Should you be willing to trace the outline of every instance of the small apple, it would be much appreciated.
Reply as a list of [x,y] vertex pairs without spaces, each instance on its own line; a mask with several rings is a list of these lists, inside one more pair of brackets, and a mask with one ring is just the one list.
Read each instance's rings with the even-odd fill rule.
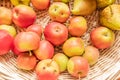
[[28,5],[30,4],[30,0],[10,0],[13,5],[16,6],[21,4]]
[[36,75],[37,73],[38,80],[57,80],[59,75],[59,67],[57,63],[51,59],[46,59],[44,60],[43,60],[39,62],[38,63],[35,69]]
[[56,2],[62,2],[67,3],[71,0],[52,0]]
[[28,27],[27,27],[26,31],[32,31],[36,33],[40,36],[42,35],[43,30],[42,26],[41,26],[37,24],[33,24],[31,25]]
[[50,0],[31,0],[32,5],[37,9],[39,10],[43,10],[48,8],[50,4]]
[[7,54],[10,50],[12,46],[13,41],[13,37],[6,31],[4,30],[0,30],[0,55],[2,55]]
[[36,57],[33,55],[26,52],[27,53],[22,53],[18,55],[17,60],[16,59],[17,66],[19,69],[28,70],[33,70],[35,68],[37,61]]
[[26,28],[34,23],[36,19],[36,14],[34,10],[30,7],[25,5],[17,5],[19,6],[15,6],[12,10],[13,14],[12,15],[12,19],[16,26],[23,28]]
[[71,37],[65,41],[62,47],[62,49],[65,54],[70,57],[75,56],[82,55],[84,51],[85,47],[84,48],[84,43],[82,39],[78,37]]
[[7,25],[0,25],[0,30],[4,30],[8,31],[9,34],[14,37],[16,36],[17,32],[15,28],[15,27]]
[[91,31],[90,36],[92,44],[99,49],[103,49],[111,47],[113,45],[115,38],[115,34],[109,29],[105,27],[101,27],[103,26],[99,27],[98,27]]
[[44,32],[45,39],[51,42],[52,44],[56,46],[61,45],[66,39],[67,41],[68,35],[68,30],[66,26],[60,23],[56,22],[52,22],[50,23],[45,27]]
[[83,35],[85,33],[87,29],[87,22],[85,18],[81,16],[79,16],[71,18],[70,23],[68,28],[69,32],[72,36],[78,36],[78,37]]
[[35,50],[33,52],[35,55],[39,60],[48,59],[52,58],[54,54],[54,47],[53,46],[49,41],[45,40],[41,40],[39,44],[39,47]]
[[68,57],[64,54],[62,53],[57,53],[53,56],[53,60],[57,62],[58,66],[59,66],[60,72],[64,72],[67,68]]
[[73,76],[77,78],[86,77],[89,71],[90,65],[89,67],[88,61],[84,58],[80,56],[73,56],[75,57],[71,57],[68,62],[67,67],[68,73],[69,73]]
[[0,7],[0,25],[3,24],[8,24],[6,25],[12,24],[12,11],[9,9],[5,7]]
[[91,46],[87,46],[85,49],[85,53],[83,55],[84,58],[87,59],[90,66],[93,66],[98,60],[100,52],[99,51],[96,47]]
[[36,33],[32,32],[21,32],[17,34],[14,40],[14,45],[17,49],[17,50],[21,52],[33,50],[37,49],[39,46],[40,38]]
[[70,11],[68,5],[64,3],[60,2],[55,2],[51,4],[49,8],[48,13],[50,17],[53,21],[61,22],[65,22],[69,17],[70,15]]

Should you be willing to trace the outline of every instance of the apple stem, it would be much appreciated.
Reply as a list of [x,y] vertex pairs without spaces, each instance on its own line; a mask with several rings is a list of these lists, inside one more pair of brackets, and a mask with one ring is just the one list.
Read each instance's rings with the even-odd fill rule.
[[79,79],[77,80],[81,80],[81,75],[79,73]]
[[32,56],[32,52],[30,51],[29,50],[29,55]]
[[52,59],[48,65],[49,67],[50,65],[53,61]]

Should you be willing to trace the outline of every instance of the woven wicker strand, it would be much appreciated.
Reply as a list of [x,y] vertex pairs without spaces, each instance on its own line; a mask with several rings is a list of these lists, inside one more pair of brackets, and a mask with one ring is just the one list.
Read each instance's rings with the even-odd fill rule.
[[[99,51],[101,52],[100,57],[97,63],[92,67],[90,69],[88,76],[82,79],[83,80],[120,80],[119,77],[120,79],[120,31],[115,31],[116,38],[115,41],[114,45],[110,48],[109,49],[101,50]],[[37,80],[37,79],[36,75],[34,71],[25,71],[21,70],[16,67],[16,56],[11,52],[5,55],[1,56],[0,57],[0,80]],[[98,26],[99,26],[98,17],[99,11],[95,11],[94,13],[90,15],[85,17],[88,21],[88,25],[89,29],[87,31],[82,37],[83,38],[86,45],[86,46],[91,44],[89,40],[90,35],[89,34],[92,29]],[[36,23],[39,24],[40,24],[45,27],[46,25],[50,20],[50,19],[47,13],[47,10],[41,11],[35,10],[37,14],[37,18]],[[77,79],[71,76],[66,71],[59,76],[58,80],[77,80]],[[3,6],[12,9],[13,7],[9,0],[0,0],[0,6]],[[56,51],[62,52],[60,47],[58,48],[57,46]],[[120,0],[116,0],[116,4],[119,4],[120,2]],[[73,3],[68,4],[70,5]],[[72,3],[73,0],[71,0]]]

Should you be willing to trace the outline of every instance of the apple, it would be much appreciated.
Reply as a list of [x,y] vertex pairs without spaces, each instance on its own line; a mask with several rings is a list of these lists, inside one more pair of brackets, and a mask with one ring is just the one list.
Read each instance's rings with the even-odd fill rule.
[[87,59],[90,66],[93,66],[98,60],[100,52],[99,51],[96,47],[92,46],[87,46],[85,49],[85,53],[83,55],[84,58]]
[[92,44],[99,49],[101,49],[110,48],[113,44],[115,39],[115,35],[113,31],[105,27],[101,26],[99,27],[98,27],[91,31],[90,36]]
[[9,34],[14,37],[16,36],[17,32],[15,28],[15,27],[8,25],[0,25],[0,30],[4,30],[8,31]]
[[18,55],[22,53],[23,52],[21,52],[18,50],[17,49],[14,45],[14,41],[11,48],[11,50],[13,53],[14,54],[18,56]]
[[44,32],[45,39],[49,41],[54,45],[57,46],[62,44],[62,42],[63,44],[65,40],[66,41],[68,37],[68,30],[66,26],[58,22],[52,22],[50,23],[45,27]]
[[53,21],[62,22],[63,23],[64,21],[65,23],[68,18],[69,18],[70,14],[70,11],[68,5],[64,3],[60,2],[55,2],[51,4],[49,8],[48,13],[50,17]]
[[43,10],[48,8],[50,4],[50,0],[31,0],[32,5],[37,9],[39,10]]
[[68,57],[64,54],[62,53],[57,53],[53,56],[53,60],[57,62],[58,66],[59,66],[60,72],[64,72],[67,68]]
[[0,25],[3,24],[9,24],[7,25],[12,24],[12,11],[9,9],[5,7],[0,7]]
[[21,32],[17,34],[14,40],[14,45],[17,49],[17,50],[21,52],[33,50],[37,49],[39,47],[40,39],[40,38],[36,33],[32,32]]
[[85,49],[83,40],[81,38],[77,37],[71,37],[65,41],[62,47],[63,52],[69,57],[75,56],[82,55]]
[[38,80],[57,80],[59,75],[59,67],[57,63],[51,59],[47,59],[39,61],[35,69],[36,75],[37,73]]
[[73,76],[77,78],[79,78],[86,77],[89,71],[90,66],[89,65],[88,61],[84,58],[80,56],[73,56],[75,57],[71,57],[68,62],[67,67],[68,73],[69,73]]
[[28,52],[24,52],[24,53],[19,54],[16,61],[17,65],[17,66],[19,69],[28,70],[33,70],[35,68],[37,61],[36,57],[33,55],[31,54],[33,53],[29,54]]
[[81,16],[75,16],[77,17],[72,17],[70,21],[69,28],[68,26],[69,34],[71,34],[73,36],[78,36],[79,37],[83,35],[87,30],[87,22],[85,18]]
[[53,46],[49,41],[45,40],[41,40],[39,44],[39,47],[35,50],[33,52],[35,55],[39,60],[48,59],[52,58],[54,54],[54,47]]
[[10,0],[13,5],[16,6],[21,4],[28,5],[30,4],[30,0]]
[[15,6],[12,10],[13,14],[12,15],[12,19],[15,25],[21,28],[26,28],[34,23],[36,19],[36,14],[34,10],[30,7],[25,5],[17,5],[19,6]]
[[32,31],[36,33],[40,36],[42,35],[43,29],[41,25],[35,24],[31,24],[33,25],[28,26],[26,30],[27,31]]
[[0,30],[0,55],[2,55],[7,54],[10,50],[12,46],[13,41],[13,37],[6,31],[4,30]]
[[71,0],[52,0],[56,2],[62,2],[67,3]]

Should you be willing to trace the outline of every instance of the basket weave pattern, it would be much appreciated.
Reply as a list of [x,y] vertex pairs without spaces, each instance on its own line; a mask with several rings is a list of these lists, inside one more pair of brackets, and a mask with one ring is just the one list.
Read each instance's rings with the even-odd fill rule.
[[[97,63],[92,67],[90,69],[88,76],[82,79],[83,80],[117,80],[120,76],[120,31],[114,31],[116,36],[114,37],[116,37],[114,45],[110,48],[102,50],[100,50],[100,57]],[[35,71],[27,71],[19,70],[16,66],[16,56],[11,52],[5,55],[1,56],[0,57],[0,80],[37,80],[36,75],[34,72]],[[85,17],[88,21],[88,27],[89,27],[87,31],[82,37],[82,40],[83,38],[86,45],[86,46],[91,44],[89,39],[90,35],[91,34],[89,34],[92,29],[98,26],[99,26],[98,15],[99,15],[99,11],[96,10],[94,13],[88,16],[85,16]],[[44,28],[49,21],[50,23],[50,18],[47,13],[47,10],[41,11],[39,11],[35,9],[35,10],[37,14],[37,18],[36,23],[42,25]],[[59,76],[59,80],[78,80],[68,74],[66,71]],[[13,9],[13,4],[12,6],[9,0],[0,0],[0,6],[2,6]],[[61,47],[57,47],[55,48],[56,52],[62,52]],[[116,0],[116,4],[120,3],[120,0]],[[72,3],[69,3],[70,6]],[[72,2],[72,0],[70,1]]]

